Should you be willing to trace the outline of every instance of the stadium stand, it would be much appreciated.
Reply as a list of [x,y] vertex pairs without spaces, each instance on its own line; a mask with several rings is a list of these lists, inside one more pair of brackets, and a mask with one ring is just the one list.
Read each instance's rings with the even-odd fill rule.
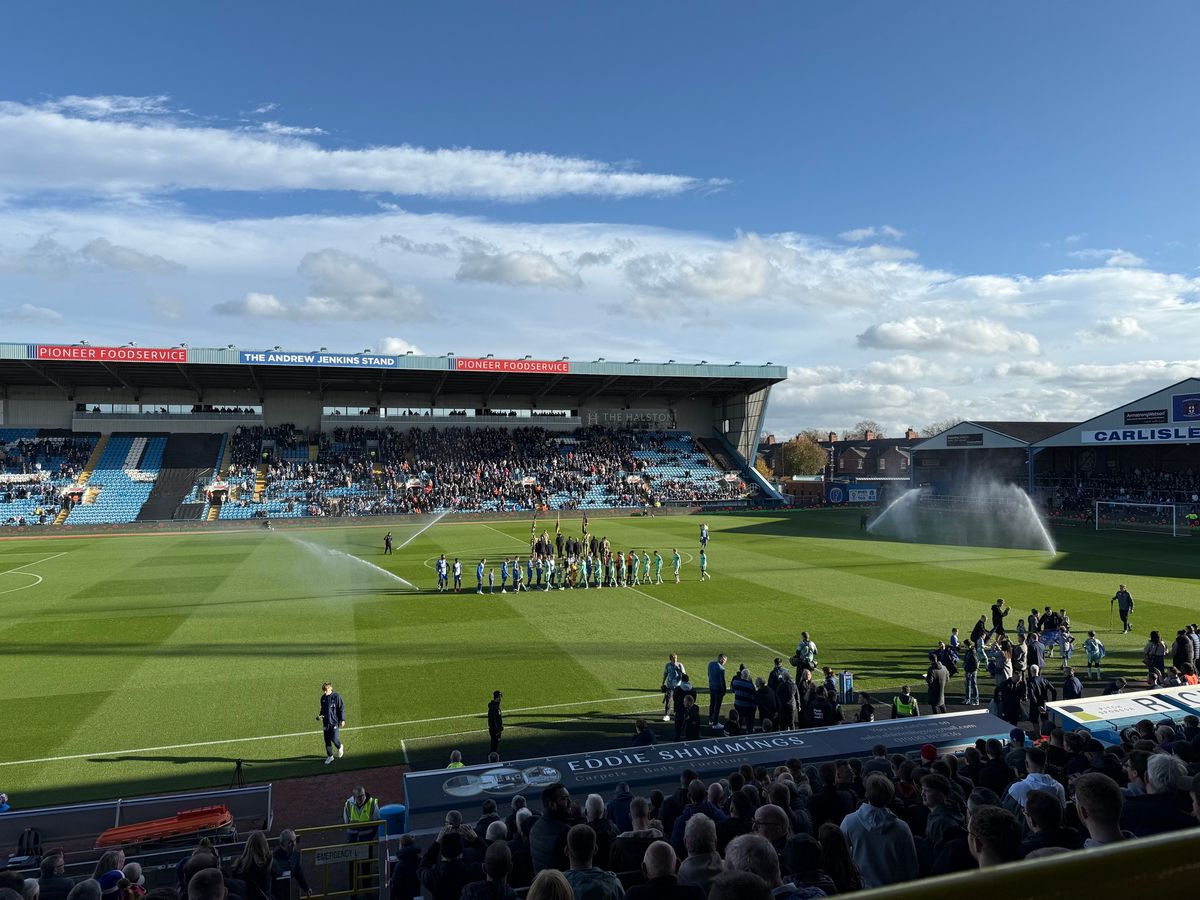
[[166,437],[123,434],[114,434],[109,439],[99,460],[84,487],[81,499],[69,512],[66,521],[72,525],[93,524],[120,524],[134,521],[151,493],[161,467],[163,452],[167,442]]
[[97,441],[98,435],[33,429],[0,429],[0,522],[9,526],[51,521],[67,501],[67,492],[83,469]]

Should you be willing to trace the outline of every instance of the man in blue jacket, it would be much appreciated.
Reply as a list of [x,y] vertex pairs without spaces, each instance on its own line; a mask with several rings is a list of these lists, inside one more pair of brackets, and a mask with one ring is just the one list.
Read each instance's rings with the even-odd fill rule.
[[725,664],[728,656],[721,652],[716,659],[708,664],[709,714],[709,724],[714,727],[718,724],[722,702],[727,689]]

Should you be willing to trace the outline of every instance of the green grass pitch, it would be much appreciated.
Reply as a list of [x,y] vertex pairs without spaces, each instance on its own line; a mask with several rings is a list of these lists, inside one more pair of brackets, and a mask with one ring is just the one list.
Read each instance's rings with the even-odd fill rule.
[[[1199,616],[1195,576],[1200,543],[1193,539],[1060,529],[1058,553],[893,543],[859,533],[857,511],[814,512],[709,516],[711,581],[698,582],[698,516],[592,518],[592,528],[622,549],[658,548],[667,560],[662,587],[474,595],[475,561],[528,550],[529,522],[392,522],[397,553],[382,556],[382,522],[317,528],[0,541],[0,681],[5,687],[6,740],[0,759],[0,786],[22,807],[229,783],[233,759],[245,759],[248,779],[260,781],[325,770],[315,719],[320,682],[331,679],[348,703],[345,768],[394,764],[443,765],[448,750],[461,747],[468,761],[482,761],[488,748],[483,714],[492,689],[504,690],[508,728],[503,749],[506,758],[551,753],[564,746],[619,746],[634,713],[654,710],[665,655],[676,650],[702,688],[706,663],[720,650],[764,676],[774,655],[788,656],[803,628],[821,647],[820,663],[857,672],[857,687],[886,696],[902,681],[918,682],[928,648],[957,625],[964,635],[997,595],[1008,598],[1019,612],[1048,604],[1069,609],[1078,634],[1092,626],[1105,633],[1112,671],[1135,674],[1149,628],[1170,632]],[[1137,602],[1135,634],[1123,637],[1108,627],[1109,601],[1119,581],[1127,581]],[[464,559],[464,594],[434,594],[433,560],[441,552]],[[669,554],[674,545],[684,554],[683,584],[670,584]],[[386,574],[329,550],[359,558],[420,586],[420,594]],[[563,520],[563,531],[578,531],[575,517]]]

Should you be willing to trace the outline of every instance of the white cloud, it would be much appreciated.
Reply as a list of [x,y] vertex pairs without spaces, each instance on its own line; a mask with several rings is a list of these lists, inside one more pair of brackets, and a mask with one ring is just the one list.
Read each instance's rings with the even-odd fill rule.
[[830,308],[874,307],[892,301],[911,299],[928,288],[929,281],[942,276],[896,257],[910,252],[877,247],[833,248],[805,236],[742,234],[730,243],[713,242],[708,249],[646,253],[629,258],[621,265],[625,279],[634,292],[627,309],[648,316],[702,307],[706,303],[721,305],[757,302],[781,307]]
[[308,127],[287,125],[274,121],[265,121],[258,126],[261,130],[269,134],[290,137],[326,135],[327,131],[318,127]]
[[484,248],[476,248],[463,253],[459,267],[454,277],[460,281],[473,281],[512,286],[557,288],[567,290],[576,290],[582,287],[583,283],[579,275],[566,269],[545,253],[526,250],[516,250],[505,252],[490,252]]
[[904,232],[887,224],[880,226],[870,226],[853,229],[841,232],[839,236],[842,240],[851,243],[860,243],[866,240],[878,237],[898,240],[904,236]]
[[420,347],[401,338],[389,336],[383,338],[379,349],[383,354],[398,355],[404,355],[410,352],[416,355],[424,355]]
[[876,380],[891,382],[911,382],[935,376],[944,377],[941,369],[930,361],[922,357],[908,354],[901,354],[885,360],[876,360],[866,365],[863,370],[864,375]]
[[1115,268],[1126,267],[1142,267],[1147,263],[1144,259],[1131,252],[1119,248],[1113,249],[1087,248],[1068,252],[1069,256],[1083,260],[1092,260],[1099,259],[1104,261],[1104,265]]
[[407,145],[328,150],[290,130],[287,134],[255,133],[178,121],[163,114],[165,98],[70,97],[38,105],[0,101],[0,191],[21,195],[50,191],[75,192],[89,195],[155,193],[186,189],[242,191],[333,190],[436,197],[471,197],[505,201],[527,201],[547,197],[587,195],[617,198],[674,194],[706,184],[689,176],[636,172],[601,161],[539,153],[513,153],[465,148],[429,149]]
[[997,365],[993,370],[993,375],[998,378],[1020,377],[1049,378],[1056,376],[1061,371],[1059,366],[1052,362],[1044,360],[1025,360],[1014,362],[1004,362]]
[[394,319],[425,315],[425,300],[417,288],[407,285],[397,286],[383,269],[366,259],[331,248],[304,255],[297,271],[310,282],[308,295],[298,304],[287,304],[272,293],[249,292],[241,299],[214,304],[212,311],[222,315],[287,319],[300,322],[383,319]]
[[1077,332],[1077,336],[1085,341],[1107,341],[1137,339],[1150,337],[1148,333],[1140,324],[1136,318],[1129,316],[1117,316],[1097,322],[1092,327]]
[[83,246],[79,252],[82,257],[115,269],[124,270],[154,275],[178,273],[184,271],[185,267],[178,263],[155,254],[144,254],[132,248],[113,244],[105,238],[96,238]]
[[1032,334],[1012,330],[1001,323],[982,318],[953,321],[937,317],[911,317],[874,324],[856,336],[858,345],[866,348],[989,353],[1014,352],[1036,353],[1040,350],[1037,338]]
[[15,322],[30,323],[60,323],[64,321],[64,316],[56,310],[24,303],[16,307],[0,310],[0,318]]

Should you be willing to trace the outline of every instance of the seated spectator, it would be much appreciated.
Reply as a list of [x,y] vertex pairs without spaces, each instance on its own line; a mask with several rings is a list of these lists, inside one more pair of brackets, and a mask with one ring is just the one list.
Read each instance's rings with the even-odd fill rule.
[[1078,817],[1089,834],[1084,843],[1085,848],[1097,847],[1134,838],[1132,832],[1123,830],[1120,825],[1123,808],[1123,798],[1118,784],[1111,778],[1099,772],[1089,772],[1079,776],[1075,783],[1075,801]]
[[500,841],[489,846],[485,854],[483,868],[486,878],[482,881],[473,882],[465,886],[461,894],[461,900],[515,900],[517,894],[506,882],[512,868],[512,860],[510,851],[504,842]]
[[552,868],[540,871],[533,881],[526,895],[526,900],[575,900],[573,889],[561,871]]
[[63,852],[59,850],[54,850],[42,856],[40,863],[39,892],[40,900],[65,900],[74,885],[73,881],[65,876],[65,861]]
[[1192,827],[1196,826],[1196,820],[1182,811],[1180,785],[1186,790],[1190,785],[1187,768],[1183,761],[1175,757],[1159,753],[1150,756],[1147,766],[1146,793],[1141,796],[1125,797],[1120,822],[1121,829],[1131,832],[1138,838]]
[[[629,888],[625,895],[626,900],[704,900],[706,893],[701,887],[691,883],[686,883],[675,875],[677,859],[673,848],[666,841],[656,841],[647,848],[641,867],[646,883]],[[708,817],[700,814],[692,819],[697,822]]]
[[726,871],[713,881],[708,900],[771,900],[773,893],[767,882],[749,871]]
[[189,881],[187,888],[187,900],[225,900],[228,894],[224,878],[220,869],[216,867],[211,867],[199,870]]
[[650,826],[650,801],[643,797],[634,797],[630,803],[631,829],[618,835],[615,840],[609,866],[615,871],[620,872],[636,871],[641,865],[648,847],[654,842],[663,840],[663,833],[658,829]]
[[1012,814],[1003,808],[986,806],[972,810],[968,822],[968,845],[980,868],[984,868],[1013,861],[1018,858],[1021,840],[1020,825]]
[[861,876],[863,888],[879,887],[913,879],[918,876],[918,864],[914,840],[908,825],[896,817],[890,808],[896,794],[892,784],[886,777],[876,774],[868,777],[864,786],[866,801],[855,811],[844,818],[840,826],[850,844],[854,862]]
[[534,877],[529,837],[536,818],[532,811],[524,806],[518,810],[515,820],[517,835],[507,843],[512,857],[512,870],[509,877],[509,882],[516,885],[525,885],[530,883]]
[[684,840],[687,856],[679,867],[678,879],[681,884],[694,885],[707,894],[711,880],[723,870],[723,859],[717,851],[717,831],[715,822],[705,813],[698,812],[689,819],[685,827]]
[[775,848],[777,855],[781,855],[792,833],[790,820],[784,809],[773,804],[764,804],[755,811],[753,819],[753,833],[765,839]]
[[787,843],[783,860],[784,867],[790,874],[789,880],[801,889],[820,889],[828,896],[833,896],[839,892],[833,880],[824,870],[824,853],[818,841],[809,834],[795,834]]
[[589,794],[585,802],[585,810],[586,824],[592,829],[596,836],[596,849],[594,861],[598,868],[607,868],[610,864],[612,847],[618,832],[614,825],[607,815],[607,811],[602,797],[598,794]]
[[783,882],[780,867],[780,859],[772,844],[765,838],[755,834],[740,836],[731,842],[726,852],[725,865],[727,870],[749,872],[764,880],[771,891],[773,897],[789,900],[806,900],[811,897],[821,897],[825,894],[818,889],[807,888],[803,889],[789,882]]
[[[743,783],[741,788],[732,793],[729,803],[729,819],[716,823],[718,840],[718,851],[723,853],[729,842],[738,835],[750,833],[753,829],[754,812],[757,804],[756,798],[752,798],[745,788],[744,781],[739,773],[735,773]],[[754,792],[752,786],[749,791]]]
[[687,822],[694,814],[703,813],[715,822],[723,821],[727,818],[726,814],[710,801],[708,795],[708,789],[704,783],[697,778],[691,781],[688,787],[688,804],[675,820],[671,837],[671,843],[679,855],[685,855],[684,833]]
[[567,851],[571,867],[564,874],[574,893],[576,900],[620,900],[624,895],[624,889],[614,873],[594,866],[593,861],[596,848],[596,834],[587,824],[579,824],[570,828],[567,837]]
[[[400,838],[395,861],[393,865],[389,884],[391,900],[408,900],[421,894],[421,882],[418,874],[421,856],[420,850],[411,834],[403,834]],[[278,866],[282,867],[283,863],[278,855],[282,849],[289,855],[287,865],[291,865],[291,854],[295,852],[295,860],[299,862],[299,855],[294,849],[294,834],[292,838],[293,849],[289,852],[285,843],[286,830],[280,837],[280,843],[275,852]],[[298,879],[296,884],[301,887],[301,896],[308,896],[307,882],[303,886]],[[297,868],[291,870],[295,879],[295,873],[302,870]]]
[[484,801],[481,808],[481,815],[474,826],[474,830],[479,834],[486,834],[489,825],[493,822],[501,820],[497,810],[497,805],[495,800],[489,798]]
[[1059,847],[1069,850],[1079,849],[1082,845],[1082,837],[1076,829],[1062,826],[1063,809],[1056,796],[1041,790],[1032,790],[1026,794],[1023,809],[1027,830],[1027,837],[1022,841],[1017,858],[1024,858],[1034,851],[1048,847]]
[[1047,755],[1041,748],[1031,747],[1025,750],[1026,777],[1010,785],[1006,799],[1006,806],[1017,812],[1024,807],[1025,799],[1030,791],[1039,790],[1056,797],[1062,807],[1066,807],[1066,797],[1064,788],[1058,781],[1046,773]]
[[464,846],[463,838],[455,826],[445,826],[428,848],[419,865],[418,877],[423,888],[429,892],[433,900],[459,900],[463,889],[468,884],[482,879],[483,873],[479,865],[465,862],[462,858]]

